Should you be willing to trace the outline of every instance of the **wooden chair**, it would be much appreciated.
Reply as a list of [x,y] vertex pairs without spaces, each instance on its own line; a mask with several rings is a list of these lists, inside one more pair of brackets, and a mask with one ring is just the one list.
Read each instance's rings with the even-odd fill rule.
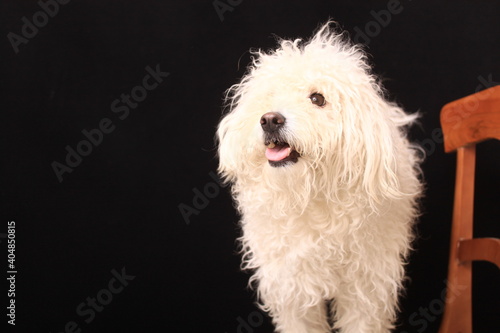
[[454,204],[452,221],[451,240],[445,309],[439,333],[472,333],[472,261],[488,261],[494,263],[500,268],[500,239],[490,238],[473,238],[474,175],[475,171],[475,151],[476,143],[488,139],[495,138],[500,140],[500,86],[496,86],[457,100],[445,105],[441,110],[440,119],[444,136],[445,152],[457,151],[457,165]]

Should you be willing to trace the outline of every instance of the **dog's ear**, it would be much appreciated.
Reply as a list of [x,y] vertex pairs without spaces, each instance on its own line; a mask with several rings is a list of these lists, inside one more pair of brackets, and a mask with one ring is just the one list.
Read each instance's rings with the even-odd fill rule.
[[362,99],[357,98],[344,100],[342,104],[342,121],[344,128],[338,148],[335,152],[331,167],[337,174],[340,186],[351,193],[361,191],[374,211],[378,210],[387,199],[398,199],[416,193],[420,189],[407,187],[407,183],[414,183],[401,181],[404,177],[413,177],[418,171],[413,169],[419,156],[415,149],[410,146],[406,137],[407,126],[411,125],[417,118],[418,114],[407,114],[397,105],[388,101],[373,88],[367,86],[362,91]]
[[246,118],[247,114],[241,111],[239,106],[235,106],[230,112],[226,114],[220,122],[217,131],[219,166],[218,171],[225,183],[234,183],[236,179],[244,176],[248,169],[252,167],[251,160],[252,150],[248,138],[252,137],[252,130],[253,126],[248,125],[253,122]]
[[236,177],[235,170],[237,169],[236,162],[238,156],[234,156],[235,152],[234,146],[237,144],[235,135],[234,130],[231,129],[232,123],[232,118],[230,113],[223,118],[219,124],[216,135],[218,146],[218,150],[219,164],[218,171],[224,182],[227,183],[234,182]]

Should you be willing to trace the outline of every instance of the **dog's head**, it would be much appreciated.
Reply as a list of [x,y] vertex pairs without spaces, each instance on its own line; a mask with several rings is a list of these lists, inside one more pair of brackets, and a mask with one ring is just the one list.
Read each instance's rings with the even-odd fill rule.
[[384,182],[388,185],[397,183],[395,176],[395,151],[403,148],[404,134],[403,127],[416,118],[406,114],[396,105],[385,100],[382,89],[371,73],[364,54],[358,47],[349,43],[344,34],[337,33],[327,23],[306,43],[299,40],[281,40],[279,49],[269,53],[258,51],[253,52],[253,62],[241,82],[230,88],[227,94],[229,112],[222,119],[217,132],[219,142],[220,174],[231,182],[267,179],[288,177],[293,178],[311,174],[314,179],[321,179],[323,186],[327,183],[339,186],[360,186],[373,187],[375,181]]

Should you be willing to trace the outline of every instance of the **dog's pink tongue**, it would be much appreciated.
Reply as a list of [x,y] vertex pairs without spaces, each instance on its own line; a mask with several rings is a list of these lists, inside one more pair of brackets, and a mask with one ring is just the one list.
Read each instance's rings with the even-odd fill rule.
[[288,146],[276,146],[273,148],[267,148],[265,154],[266,158],[271,161],[280,161],[284,159],[290,155],[290,150],[292,149]]

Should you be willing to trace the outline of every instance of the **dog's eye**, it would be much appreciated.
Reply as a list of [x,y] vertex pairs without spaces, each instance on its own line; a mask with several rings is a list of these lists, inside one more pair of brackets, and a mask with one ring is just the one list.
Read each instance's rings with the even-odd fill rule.
[[312,103],[316,105],[321,107],[325,105],[326,104],[326,100],[325,100],[324,96],[318,93],[314,93],[309,96],[309,97]]

